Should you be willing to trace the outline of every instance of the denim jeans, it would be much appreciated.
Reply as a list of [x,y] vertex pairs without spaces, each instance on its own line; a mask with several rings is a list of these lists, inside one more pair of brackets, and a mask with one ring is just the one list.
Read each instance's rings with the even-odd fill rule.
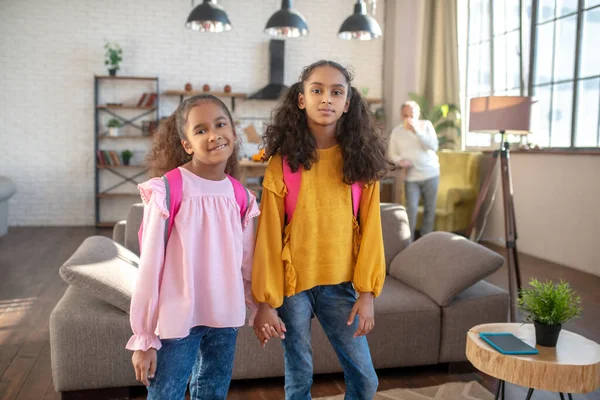
[[415,232],[417,219],[418,207],[421,196],[423,196],[424,211],[422,223],[420,231],[421,235],[425,235],[433,231],[435,219],[436,202],[439,183],[439,176],[423,181],[405,182],[405,192],[407,211],[411,233],[411,238],[415,240]]
[[157,353],[157,367],[155,376],[149,383],[147,400],[163,400],[184,399],[188,381],[190,385],[191,400],[226,400],[231,378],[238,328],[213,328],[202,326],[198,326],[191,329],[187,337],[179,339],[161,339],[162,347]]
[[285,400],[304,400],[311,399],[310,390],[312,383],[313,372],[311,338],[311,320],[313,316],[317,317],[336,353],[343,369],[346,386],[345,400],[371,400],[375,395],[378,384],[378,379],[373,366],[366,336],[353,338],[358,326],[358,315],[349,327],[346,322],[357,297],[356,293],[350,281],[342,284],[318,286],[284,299],[283,305],[278,310],[278,314],[285,324],[287,330],[286,337],[283,341],[285,368]]

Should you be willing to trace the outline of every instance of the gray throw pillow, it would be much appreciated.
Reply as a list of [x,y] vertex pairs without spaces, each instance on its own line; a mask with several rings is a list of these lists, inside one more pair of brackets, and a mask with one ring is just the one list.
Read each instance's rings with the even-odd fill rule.
[[445,232],[434,232],[424,236],[406,248],[395,257],[390,267],[390,275],[425,294],[442,307],[448,306],[455,296],[500,268],[503,264],[504,258],[496,253],[463,237]]
[[84,292],[108,303],[128,313],[130,307],[131,297],[138,271],[139,258],[129,250],[108,238],[100,236],[94,236],[86,239],[77,250],[60,268],[60,275],[67,283]]

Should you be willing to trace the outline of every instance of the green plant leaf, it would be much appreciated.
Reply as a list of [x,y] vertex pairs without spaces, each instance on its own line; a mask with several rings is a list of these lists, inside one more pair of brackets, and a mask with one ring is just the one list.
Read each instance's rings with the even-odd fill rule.
[[455,131],[460,134],[460,126],[453,120],[444,120],[439,122],[434,127],[436,131],[437,132],[435,133],[442,134],[447,130]]
[[561,280],[559,284],[554,284],[551,280],[543,283],[534,278],[528,284],[532,287],[528,289],[522,289],[518,301],[518,307],[522,311],[527,322],[536,322],[551,326],[561,325],[574,318],[578,318],[583,310],[581,303],[581,298],[573,291],[568,283]]

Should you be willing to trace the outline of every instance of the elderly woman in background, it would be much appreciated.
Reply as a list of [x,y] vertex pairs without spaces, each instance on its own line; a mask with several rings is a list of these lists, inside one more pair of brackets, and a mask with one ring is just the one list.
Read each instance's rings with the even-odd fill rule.
[[419,203],[422,195],[424,207],[424,213],[420,233],[424,235],[431,232],[434,226],[437,193],[439,184],[440,168],[439,159],[436,153],[439,144],[435,130],[431,122],[426,120],[419,120],[420,114],[420,109],[417,103],[413,101],[407,101],[400,108],[403,123],[394,128],[390,136],[388,154],[390,159],[398,166],[407,170],[405,182],[405,191],[406,203],[412,239],[415,240],[415,230]]

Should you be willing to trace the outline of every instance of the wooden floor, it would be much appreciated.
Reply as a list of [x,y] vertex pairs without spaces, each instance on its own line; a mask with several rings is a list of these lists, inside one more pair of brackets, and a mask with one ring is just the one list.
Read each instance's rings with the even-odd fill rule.
[[[51,373],[48,322],[49,314],[67,287],[58,274],[59,267],[75,250],[86,237],[96,234],[110,236],[110,231],[91,228],[12,228],[7,236],[0,238],[0,400],[59,399],[59,395],[54,390]],[[558,280],[564,278],[581,294],[585,310],[584,317],[569,324],[565,327],[600,343],[600,278],[579,272],[571,269],[524,255],[520,257],[523,282],[527,282],[530,277]],[[495,380],[474,370],[443,365],[429,367],[405,368],[377,371],[380,378],[380,390],[404,387],[425,387],[455,381],[477,380],[491,391],[495,389]],[[249,381],[233,381],[229,399],[259,400],[283,400],[283,379],[265,379]],[[333,395],[343,393],[343,378],[340,374],[317,376],[313,387],[313,397]],[[526,389],[507,384],[507,399],[525,399]],[[501,287],[507,288],[506,271],[504,267],[487,280]],[[543,392],[535,392],[533,400],[559,399],[559,395]],[[573,395],[574,399],[600,400],[600,390],[586,395]],[[82,395],[81,399],[102,398],[104,392],[90,392]],[[145,395],[132,393],[132,398],[144,400]]]

